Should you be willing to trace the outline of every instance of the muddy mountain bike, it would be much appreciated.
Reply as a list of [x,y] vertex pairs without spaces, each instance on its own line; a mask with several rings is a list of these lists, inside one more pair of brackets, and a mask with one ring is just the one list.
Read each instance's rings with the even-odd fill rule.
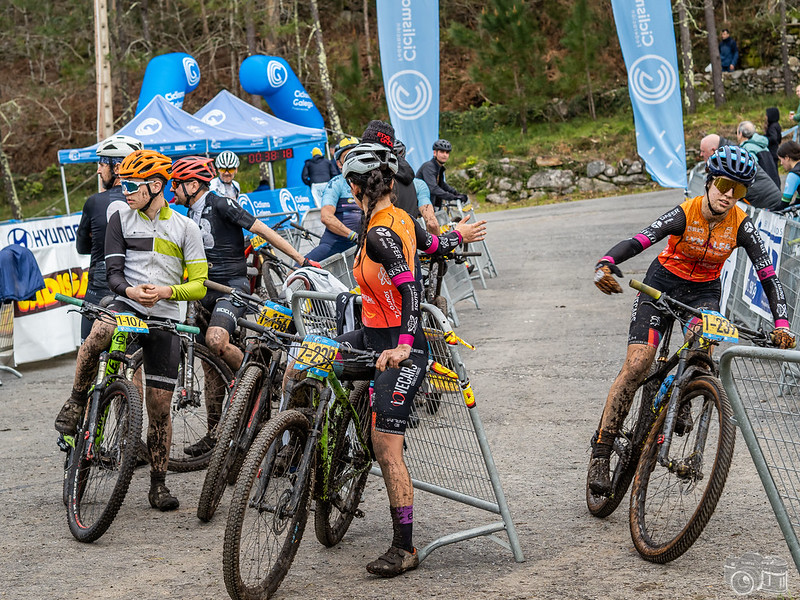
[[[295,268],[292,264],[287,262],[280,258],[270,244],[264,239],[256,234],[250,238],[249,244],[245,251],[245,256],[253,254],[253,265],[256,269],[257,274],[251,287],[251,291],[257,292],[272,301],[279,301],[279,296],[284,282]],[[292,218],[292,214],[279,222],[272,228],[276,231]]]
[[74,298],[56,294],[56,300],[79,307],[81,314],[115,325],[110,348],[100,355],[96,379],[89,391],[83,419],[75,435],[62,437],[69,446],[65,482],[68,524],[72,535],[81,542],[93,542],[105,533],[113,521],[126,496],[136,463],[137,453],[142,427],[142,398],[132,379],[138,362],[126,352],[130,333],[141,335],[156,328],[191,334],[200,333],[197,328],[165,321],[145,321],[130,314],[120,313]]
[[[357,509],[373,460],[366,437],[368,430],[368,386],[365,381],[349,393],[341,384],[333,371],[333,362],[339,348],[339,343],[321,336],[288,336],[240,319],[240,325],[262,333],[301,343],[297,356],[297,368],[306,371],[307,377],[298,381],[292,390],[286,410],[276,414],[260,432],[248,453],[232,497],[224,538],[223,557],[224,579],[229,595],[236,600],[260,600],[268,598],[274,593],[289,570],[305,530],[312,495],[315,501],[315,531],[319,540],[326,546],[333,546],[341,540],[354,517],[364,515]],[[342,347],[351,357],[344,361],[366,367],[373,366],[379,354]]]
[[[281,385],[286,363],[283,350],[285,344],[271,335],[259,334],[246,338],[242,363],[235,376],[231,398],[227,404],[220,424],[199,499],[197,513],[199,519],[209,521],[213,516],[223,496],[226,486],[235,484],[244,459],[257,434],[269,419],[281,393]],[[231,295],[231,301],[235,304],[244,305],[248,313],[256,314],[258,323],[275,330],[285,332],[293,328],[291,309],[207,280],[206,287]]]
[[670,356],[671,327],[666,331],[650,374],[638,388],[629,414],[613,446],[611,463],[612,491],[609,497],[597,496],[586,486],[587,505],[594,516],[607,516],[618,506],[632,480],[629,522],[634,545],[641,556],[650,562],[665,563],[680,557],[695,542],[712,516],[727,478],[735,442],[735,428],[731,419],[732,410],[710,354],[711,348],[722,341],[735,342],[744,337],[759,345],[766,345],[768,337],[766,333],[735,326],[717,312],[692,308],[641,282],[630,280],[630,286],[653,298],[653,303],[665,314],[687,326],[688,332],[684,344]]

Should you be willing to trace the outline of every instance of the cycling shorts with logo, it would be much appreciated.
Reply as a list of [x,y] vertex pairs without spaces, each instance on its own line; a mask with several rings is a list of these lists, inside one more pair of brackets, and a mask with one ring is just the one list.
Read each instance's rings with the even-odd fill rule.
[[[212,313],[208,325],[210,327],[219,327],[225,329],[229,334],[233,334],[237,326],[236,322],[238,318],[244,316],[245,312],[245,305],[237,306],[232,303],[229,296],[217,291],[209,289],[206,295],[201,301],[202,306],[207,310]],[[249,281],[243,277],[229,280],[223,284],[246,293],[250,293]]]

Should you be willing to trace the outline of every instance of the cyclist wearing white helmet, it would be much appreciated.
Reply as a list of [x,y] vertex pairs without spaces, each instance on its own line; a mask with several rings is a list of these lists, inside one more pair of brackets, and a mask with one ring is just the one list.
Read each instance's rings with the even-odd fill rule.
[[445,202],[460,201],[465,203],[468,199],[467,194],[461,194],[447,183],[445,177],[445,164],[449,158],[452,146],[448,140],[438,139],[433,143],[433,158],[422,164],[416,173],[416,177],[425,181],[430,190],[431,202],[436,210],[440,210]]
[[211,180],[210,185],[210,190],[219,196],[229,198],[236,200],[240,193],[240,184],[234,180],[237,173],[240,162],[238,156],[231,151],[222,151],[216,158],[214,163],[217,171],[218,176]]
[[[342,174],[338,174],[328,182],[322,193],[322,204],[320,214],[321,220],[326,229],[321,238],[319,245],[305,256],[309,259],[315,261],[321,261],[335,254],[346,251],[354,245],[357,239],[357,232],[360,231],[362,214],[354,200],[350,188]],[[360,141],[355,137],[346,137],[337,144],[334,150],[334,158],[340,169],[349,151]]]
[[[103,191],[89,197],[83,206],[81,220],[76,233],[76,246],[78,253],[91,255],[88,276],[88,283],[85,299],[96,304],[105,296],[111,294],[106,281],[105,252],[105,237],[108,220],[114,211],[127,207],[120,183],[119,167],[125,157],[135,151],[144,148],[138,139],[125,135],[118,134],[110,137],[99,143],[96,152],[98,156],[98,164],[97,171]],[[91,330],[92,321],[83,316],[81,324],[81,341],[85,340]]]

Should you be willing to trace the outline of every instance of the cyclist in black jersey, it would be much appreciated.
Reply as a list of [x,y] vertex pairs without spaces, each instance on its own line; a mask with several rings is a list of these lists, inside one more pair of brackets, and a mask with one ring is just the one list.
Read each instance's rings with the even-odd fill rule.
[[[412,542],[413,516],[413,486],[403,458],[404,434],[414,398],[425,377],[428,352],[420,315],[421,287],[414,275],[414,258],[417,249],[427,253],[446,253],[461,243],[482,240],[485,235],[485,221],[467,225],[464,219],[453,231],[438,237],[427,232],[403,210],[392,203],[394,180],[398,163],[392,151],[394,132],[390,124],[377,122],[384,135],[391,138],[382,144],[362,143],[352,149],[343,164],[343,175],[348,182],[358,205],[365,214],[359,237],[354,272],[362,293],[362,329],[343,334],[336,339],[359,349],[368,348],[380,353],[374,369],[356,371],[345,368],[341,378],[353,380],[374,379],[371,399],[373,448],[387,487],[393,528],[393,539],[389,550],[366,567],[369,572],[384,577],[393,577],[418,566],[419,559]],[[410,358],[412,367],[400,367],[399,362]]]
[[[176,203],[188,206],[188,216],[200,227],[209,267],[209,280],[248,292],[249,288],[244,251],[245,247],[243,229],[258,235],[303,266],[319,266],[319,264],[304,258],[282,237],[262,222],[246,211],[234,200],[219,196],[209,190],[209,183],[214,176],[212,159],[192,156],[179,159],[174,163],[172,171],[172,185]],[[236,320],[244,314],[244,307],[236,306],[229,300],[229,296],[209,290],[201,303],[211,314],[205,337],[206,345],[221,357],[235,373],[244,358],[241,349],[230,343],[230,335],[236,330]],[[199,455],[212,448],[215,441],[208,433],[195,444],[183,450],[188,454]],[[220,414],[221,406],[208,407],[210,426],[214,424],[214,415]]]
[[[88,284],[85,296],[86,301],[97,304],[104,297],[111,294],[106,280],[105,249],[105,236],[108,219],[114,211],[127,207],[120,183],[119,167],[125,157],[134,151],[143,149],[142,143],[133,137],[122,135],[114,135],[102,141],[97,147],[98,163],[97,173],[103,190],[89,197],[85,202],[76,235],[76,248],[79,254],[91,254],[88,275]],[[91,330],[93,321],[83,315],[81,322],[81,343],[87,338]]]

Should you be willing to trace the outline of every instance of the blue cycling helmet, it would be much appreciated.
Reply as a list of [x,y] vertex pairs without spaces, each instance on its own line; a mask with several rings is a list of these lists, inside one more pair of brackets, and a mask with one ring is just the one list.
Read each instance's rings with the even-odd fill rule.
[[755,178],[758,167],[755,159],[743,148],[729,145],[718,148],[712,156],[708,159],[706,167],[707,173],[707,182],[716,177],[724,177],[743,184],[747,186],[751,185]]

